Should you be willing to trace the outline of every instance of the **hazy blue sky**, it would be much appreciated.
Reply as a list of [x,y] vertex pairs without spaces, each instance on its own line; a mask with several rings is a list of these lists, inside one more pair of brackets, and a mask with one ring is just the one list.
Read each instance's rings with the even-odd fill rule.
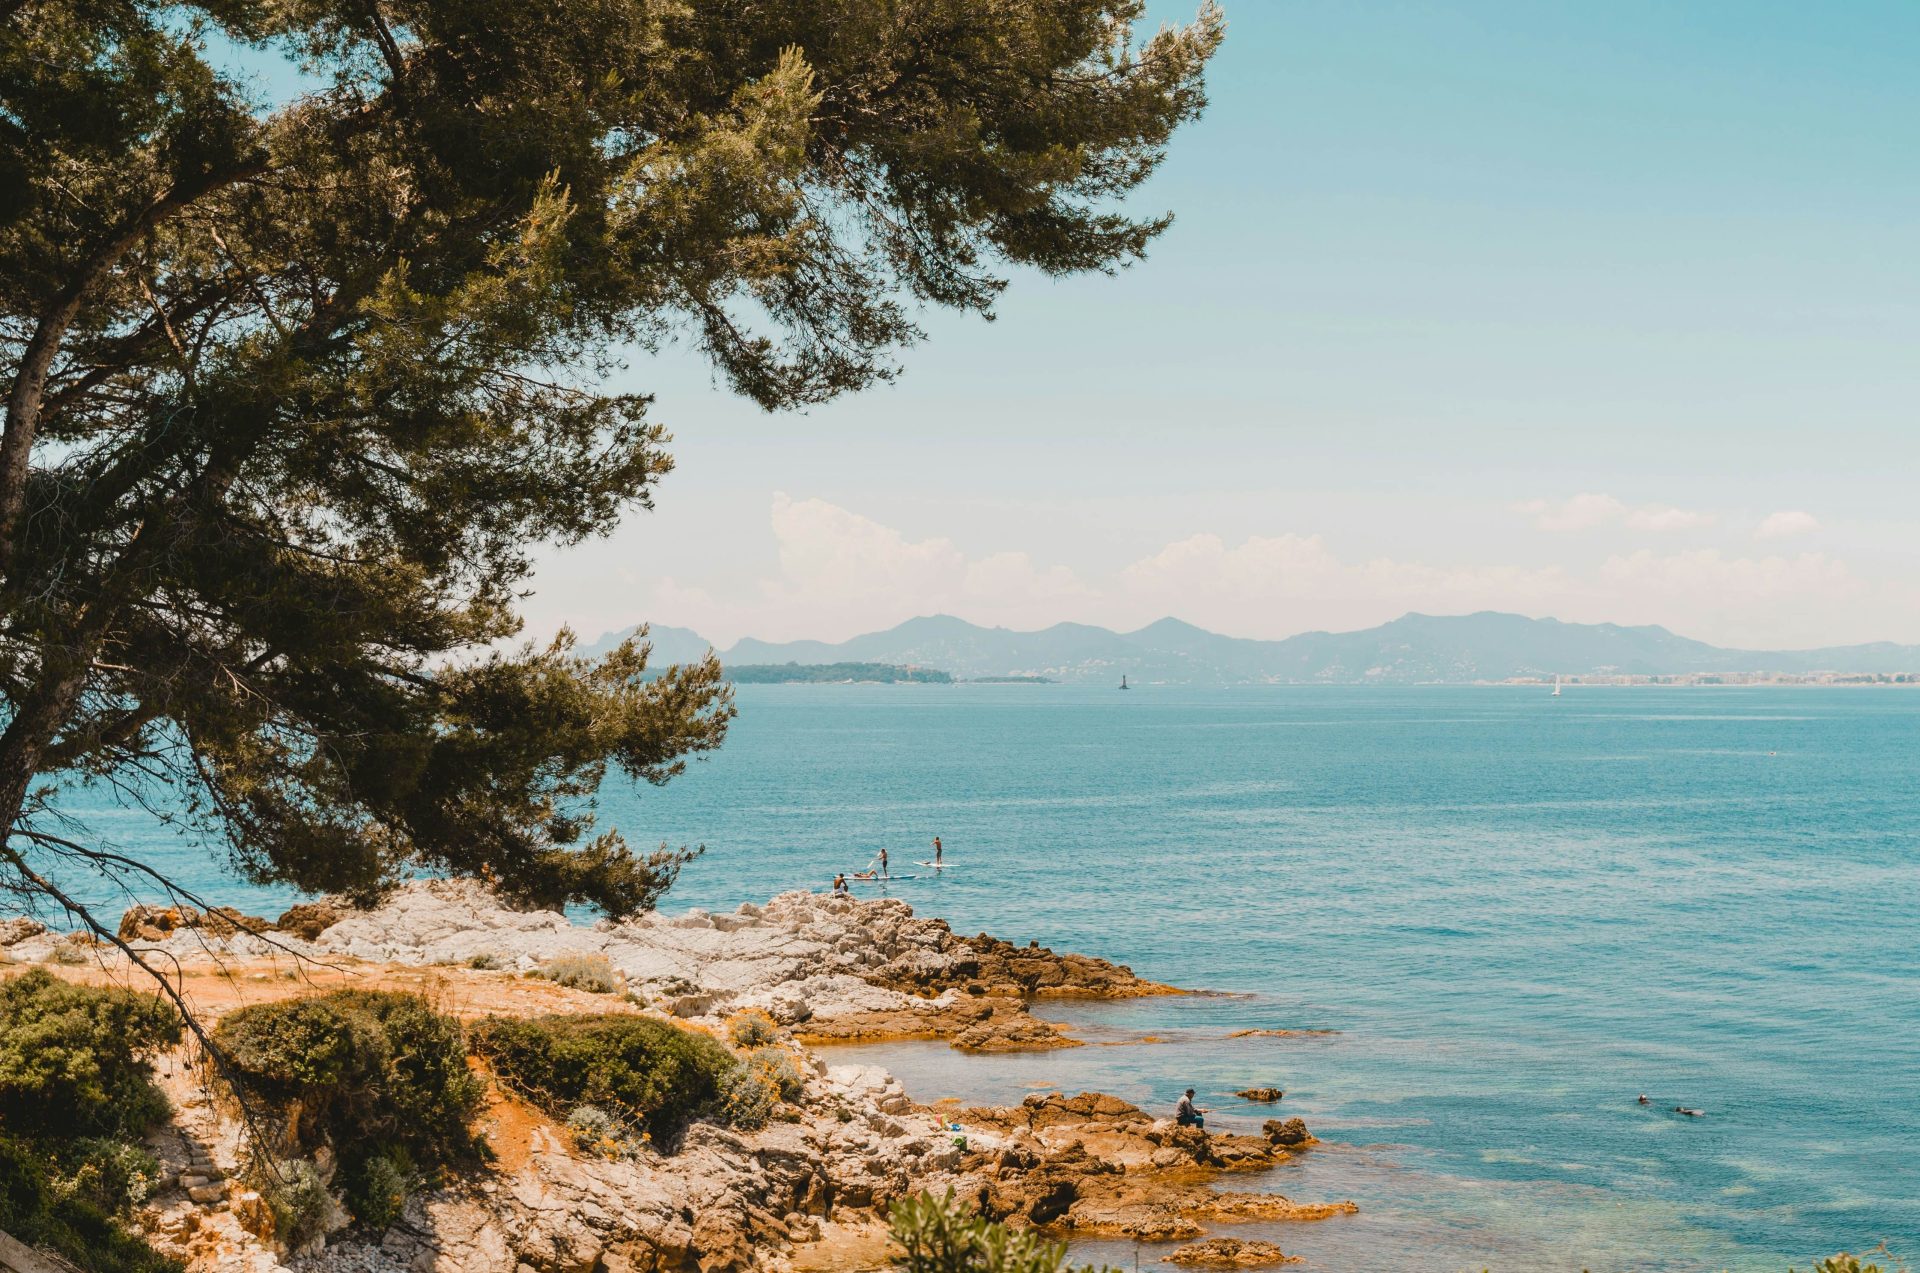
[[1016,279],[994,324],[934,316],[900,383],[800,416],[768,417],[724,394],[688,353],[634,364],[677,438],[678,471],[614,540],[548,558],[527,611],[536,632],[569,621],[587,636],[643,618],[695,627],[710,637],[840,637],[934,609],[1018,627],[1072,619],[1132,627],[1169,612],[1219,630],[1258,637],[1487,606],[1572,619],[1656,622],[1720,643],[1763,645],[1920,638],[1915,408],[1920,402],[1920,5],[1757,2],[1410,3],[1236,0],[1205,121],[1182,134],[1141,206],[1173,208],[1179,219],[1145,263],[1113,279]]

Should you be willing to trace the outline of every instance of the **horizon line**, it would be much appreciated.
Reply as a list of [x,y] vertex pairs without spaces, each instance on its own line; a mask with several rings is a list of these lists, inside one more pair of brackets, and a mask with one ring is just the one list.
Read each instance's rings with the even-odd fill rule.
[[[1132,637],[1164,624],[1176,624],[1207,636],[1259,644],[1277,644],[1307,636],[1348,636],[1373,631],[1412,619],[1461,620],[1489,616],[1571,628],[1612,629],[1629,632],[1653,632],[1721,651],[1764,654],[1787,654],[1881,646],[1910,647],[1916,644],[1889,639],[1769,648],[1747,645],[1721,645],[1684,635],[1661,623],[1625,624],[1612,621],[1583,622],[1507,610],[1483,609],[1458,613],[1432,613],[1411,609],[1380,623],[1351,629],[1307,628],[1279,637],[1247,637],[1216,631],[1169,614],[1135,628],[1123,629],[1066,618],[1038,628],[1015,628],[1000,624],[983,624],[946,611],[912,615],[886,626],[863,630],[837,640],[817,637],[774,639],[744,635],[735,639],[727,649],[752,641],[771,646],[807,643],[830,646],[893,631],[912,623],[933,620],[949,620],[983,631],[1031,637],[1065,627],[1085,628],[1121,637]],[[691,626],[644,619],[624,627],[608,629],[583,645],[595,646],[642,626],[677,628],[707,642],[710,649],[719,654],[722,648]]]

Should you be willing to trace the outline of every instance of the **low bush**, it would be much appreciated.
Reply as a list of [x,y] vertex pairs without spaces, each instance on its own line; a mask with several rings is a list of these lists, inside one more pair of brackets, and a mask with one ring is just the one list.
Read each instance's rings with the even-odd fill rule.
[[299,1250],[334,1227],[339,1210],[319,1169],[308,1160],[282,1160],[257,1175],[256,1183],[273,1216],[275,1237],[290,1250]]
[[753,1049],[743,1059],[746,1067],[763,1073],[774,1086],[780,1098],[789,1101],[797,1101],[804,1092],[804,1078],[793,1055],[784,1048],[776,1045],[767,1045]]
[[358,1221],[376,1231],[384,1231],[400,1218],[407,1202],[421,1181],[411,1157],[404,1149],[396,1147],[357,1161],[349,1168],[343,1169],[341,1182],[347,1207]]
[[[1030,1230],[1015,1230],[982,1217],[956,1200],[950,1189],[942,1199],[927,1194],[894,1203],[889,1215],[892,1235],[901,1251],[894,1265],[905,1273],[1096,1273],[1090,1265],[1076,1271],[1066,1264],[1067,1244],[1049,1241]],[[1117,1273],[1109,1268],[1098,1273]]]
[[531,1019],[488,1018],[474,1028],[474,1048],[491,1062],[500,1079],[557,1118],[564,1118],[580,1105],[594,1105],[645,1128],[656,1141],[664,1141],[717,1101],[723,1080],[737,1067],[731,1055],[719,1041],[656,1019],[626,1014],[550,1015]]
[[649,1136],[642,1126],[629,1123],[598,1106],[583,1105],[575,1108],[566,1120],[567,1129],[576,1147],[585,1152],[609,1159],[629,1159],[640,1156]]
[[742,1130],[752,1131],[766,1127],[779,1100],[779,1091],[776,1081],[762,1069],[741,1064],[722,1079],[719,1105],[722,1115],[729,1124]]
[[167,1100],[153,1081],[149,1059],[156,1050],[178,1043],[183,1026],[175,1009],[156,997],[126,990],[70,984],[39,967],[0,983],[0,1125],[17,1134],[96,1135],[135,1140],[168,1112]]
[[[484,1085],[467,1069],[465,1037],[457,1020],[439,1013],[418,995],[395,992],[346,990],[240,1009],[222,1020],[214,1035],[248,1092],[279,1107],[287,1118],[288,1147],[306,1154],[328,1145],[340,1162],[339,1183],[352,1217],[371,1228],[384,1229],[398,1217],[422,1167],[429,1169],[475,1161],[485,1148],[470,1126],[481,1105]],[[311,1165],[295,1161],[261,1186],[275,1212],[277,1234],[295,1250],[327,1227],[333,1202]]]
[[739,1012],[729,1019],[727,1026],[727,1034],[730,1041],[735,1047],[749,1050],[778,1042],[779,1030],[777,1024],[770,1015],[762,1011],[749,1009]]
[[29,1245],[50,1249],[92,1273],[183,1273],[181,1264],[154,1251],[141,1239],[122,1228],[110,1208],[100,1205],[87,1190],[61,1186],[41,1149],[16,1136],[0,1135],[0,1230]]
[[481,1103],[482,1086],[467,1068],[465,1042],[458,1021],[437,1012],[420,996],[396,992],[344,990],[240,1009],[223,1019],[213,1035],[249,1090],[299,1115],[290,1130],[295,1146],[306,1151],[330,1144],[345,1165],[398,1148],[426,1166],[472,1160],[481,1146],[469,1127]]
[[476,970],[494,970],[500,968],[500,962],[495,954],[483,952],[470,956],[466,962],[467,967]]
[[[1882,1266],[1878,1263],[1863,1263],[1860,1258],[1845,1251],[1817,1262],[1811,1273],[1882,1273]],[[1889,1266],[1888,1273],[1905,1273],[1906,1264],[1896,1263]],[[1885,1255],[1887,1249],[1883,1246],[1869,1255]]]
[[537,975],[563,986],[595,993],[610,994],[619,990],[621,985],[619,978],[606,955],[564,955],[555,957],[545,962],[536,970]]
[[158,1185],[159,1163],[135,1141],[169,1112],[167,1100],[152,1079],[151,1054],[179,1042],[183,1026],[176,1012],[159,998],[126,990],[76,985],[37,967],[0,984],[0,1164],[0,1228],[26,1243],[47,1247],[86,1268],[104,1273],[160,1273],[179,1269],[118,1223]]
[[122,1214],[146,1201],[158,1189],[161,1173],[159,1158],[142,1145],[109,1138],[83,1138],[61,1144],[66,1160],[63,1187],[110,1214]]
[[566,1126],[577,1147],[598,1152],[610,1142],[619,1139],[621,1128],[617,1120],[600,1107],[588,1104],[576,1107],[567,1117]]

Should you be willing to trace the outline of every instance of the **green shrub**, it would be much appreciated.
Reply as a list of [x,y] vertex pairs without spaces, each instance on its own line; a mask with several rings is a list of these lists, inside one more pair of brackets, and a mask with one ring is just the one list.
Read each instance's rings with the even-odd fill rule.
[[305,1151],[330,1143],[346,1167],[398,1148],[429,1166],[472,1160],[481,1146],[469,1127],[481,1104],[482,1084],[467,1070],[464,1037],[457,1021],[436,1012],[420,996],[396,992],[347,990],[240,1009],[222,1020],[214,1036],[251,1092],[299,1112],[293,1143]]
[[469,969],[482,970],[494,970],[500,967],[499,959],[492,953],[479,953],[470,957],[466,962]]
[[563,986],[595,993],[609,994],[618,991],[621,985],[619,978],[606,955],[561,955],[548,960],[536,970],[537,975]]
[[754,1049],[745,1056],[744,1062],[747,1067],[761,1072],[771,1081],[782,1100],[797,1101],[804,1092],[804,1078],[792,1054],[784,1048],[774,1045],[767,1045]]
[[158,1188],[161,1172],[159,1159],[142,1145],[106,1138],[84,1138],[61,1145],[70,1147],[67,1154],[68,1161],[61,1187],[80,1196],[109,1214],[121,1214],[146,1201]]
[[[1842,1252],[1816,1263],[1811,1273],[1882,1273],[1882,1266],[1877,1263],[1863,1263],[1860,1258],[1849,1253]],[[1886,1273],[1904,1273],[1905,1264],[1895,1264]],[[1868,1254],[1885,1254],[1884,1246],[1877,1251]]]
[[719,1105],[722,1115],[729,1124],[742,1130],[753,1131],[766,1126],[779,1099],[778,1083],[765,1070],[752,1066],[742,1065],[737,1067],[722,1080]]
[[636,1125],[631,1125],[598,1106],[582,1105],[571,1111],[566,1120],[567,1129],[577,1149],[608,1159],[629,1159],[641,1155],[647,1138],[646,1132]]
[[754,1049],[778,1042],[779,1032],[777,1024],[769,1014],[758,1010],[745,1010],[734,1015],[727,1023],[728,1038],[736,1048]]
[[[305,1153],[330,1145],[340,1161],[340,1181],[350,1213],[364,1225],[383,1230],[397,1218],[417,1180],[416,1163],[430,1168],[475,1161],[485,1148],[470,1126],[481,1105],[483,1085],[467,1068],[464,1035],[457,1021],[434,1011],[420,996],[396,992],[347,990],[240,1009],[222,1020],[214,1035],[248,1091],[287,1112],[290,1145]],[[296,1249],[325,1229],[333,1204],[311,1166],[295,1161],[285,1167],[290,1178],[262,1180],[281,1240]]]
[[531,1019],[488,1018],[474,1029],[474,1048],[490,1060],[501,1079],[558,1119],[584,1103],[599,1106],[646,1128],[656,1141],[664,1141],[717,1100],[722,1081],[737,1063],[718,1040],[652,1018],[623,1014],[548,1015]]
[[400,1218],[408,1200],[421,1181],[409,1154],[403,1149],[397,1147],[365,1158],[342,1172],[343,1193],[349,1210],[358,1221],[376,1231],[384,1231]]
[[88,1197],[86,1191],[59,1188],[54,1179],[45,1156],[38,1148],[17,1137],[0,1135],[0,1230],[30,1245],[48,1248],[93,1273],[182,1273],[182,1265],[154,1251],[142,1239],[122,1229],[109,1210]]
[[17,1134],[104,1135],[135,1140],[167,1113],[167,1100],[153,1081],[149,1058],[156,1050],[178,1043],[183,1025],[172,1007],[154,996],[66,982],[40,967],[0,983],[0,1124]]
[[608,1142],[616,1140],[622,1131],[617,1120],[600,1107],[588,1104],[576,1107],[567,1117],[566,1125],[577,1147],[597,1151],[602,1150]]
[[[892,1236],[902,1251],[894,1266],[906,1273],[1061,1273],[1065,1269],[1066,1243],[1046,1241],[1031,1230],[1014,1230],[982,1217],[956,1201],[952,1189],[942,1198],[922,1195],[894,1202],[889,1214]],[[1072,1273],[1096,1273],[1091,1265]],[[1117,1273],[1111,1268],[1098,1273]]]
[[258,1175],[256,1183],[273,1216],[276,1238],[289,1249],[297,1251],[332,1228],[338,1209],[318,1168],[308,1160],[282,1160]]

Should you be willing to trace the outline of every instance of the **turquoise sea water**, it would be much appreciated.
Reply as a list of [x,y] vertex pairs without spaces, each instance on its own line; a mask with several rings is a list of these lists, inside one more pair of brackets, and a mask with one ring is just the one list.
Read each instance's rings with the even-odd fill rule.
[[[727,747],[665,788],[603,792],[603,816],[639,844],[705,842],[710,853],[686,871],[668,906],[723,909],[862,867],[884,843],[902,879],[890,891],[959,928],[1109,956],[1155,978],[1233,994],[1059,1009],[1088,1039],[1120,1043],[1150,1032],[1169,1041],[1000,1058],[966,1058],[938,1044],[861,1049],[898,1072],[917,1096],[1012,1100],[1037,1087],[1101,1088],[1159,1108],[1192,1084],[1223,1127],[1251,1127],[1270,1115],[1301,1115],[1329,1146],[1252,1182],[1302,1199],[1355,1198],[1359,1216],[1262,1232],[1324,1269],[1786,1269],[1844,1247],[1920,1251],[1920,690],[1716,689],[1392,689],[748,686]],[[222,897],[200,856],[121,812],[101,826],[119,843],[170,856]],[[1286,1088],[1277,1111],[1243,1105],[1229,1094],[1251,1084]],[[938,833],[952,869],[939,879],[911,865]],[[1086,1254],[1129,1266],[1158,1252],[1094,1243]],[[1293,1038],[1224,1038],[1248,1027],[1339,1031]],[[1708,1110],[1703,1120],[1668,1113],[1676,1103]]]

